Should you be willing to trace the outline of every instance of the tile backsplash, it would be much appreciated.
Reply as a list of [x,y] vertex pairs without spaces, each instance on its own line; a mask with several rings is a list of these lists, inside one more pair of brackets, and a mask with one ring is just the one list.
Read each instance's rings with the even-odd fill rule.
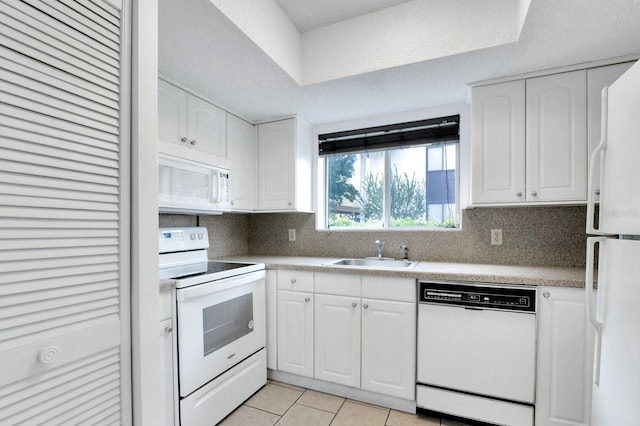
[[[242,214],[224,214],[220,216],[202,216],[160,215],[160,226],[197,226],[208,226],[211,244],[209,257],[247,254],[334,257],[363,257],[376,255],[374,240],[386,241],[384,256],[402,258],[401,244],[409,247],[411,260],[549,266],[584,266],[586,237],[585,230],[586,210],[585,206],[569,207],[479,208],[462,211],[462,229],[452,229],[421,231],[318,231],[315,227],[315,215],[302,213]],[[497,228],[502,229],[503,245],[490,245],[490,231]],[[289,242],[288,229],[296,229],[296,241]]]

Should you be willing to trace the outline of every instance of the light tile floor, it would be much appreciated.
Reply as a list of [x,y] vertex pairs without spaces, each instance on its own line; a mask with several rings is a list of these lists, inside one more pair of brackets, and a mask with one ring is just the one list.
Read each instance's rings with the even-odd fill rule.
[[220,423],[221,426],[344,426],[468,426],[467,424],[423,415],[415,415],[347,399],[270,380],[266,385]]

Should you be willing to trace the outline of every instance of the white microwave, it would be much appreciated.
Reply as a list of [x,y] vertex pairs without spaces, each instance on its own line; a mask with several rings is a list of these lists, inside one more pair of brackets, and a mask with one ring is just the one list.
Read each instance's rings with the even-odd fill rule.
[[220,158],[192,149],[179,146],[171,143],[160,141],[158,159],[158,176],[159,180],[158,195],[159,211],[166,213],[199,214],[219,214],[230,209],[228,185],[230,171],[228,160]]

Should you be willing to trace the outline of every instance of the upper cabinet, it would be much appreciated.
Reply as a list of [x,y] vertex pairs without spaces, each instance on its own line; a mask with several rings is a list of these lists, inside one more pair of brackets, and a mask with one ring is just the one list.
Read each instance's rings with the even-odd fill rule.
[[226,112],[212,104],[205,101],[161,79],[158,82],[158,105],[159,139],[178,144],[211,154],[218,157],[226,158]]
[[630,64],[620,64],[586,70],[582,70],[474,87],[472,93],[472,204],[479,205],[573,204],[587,202],[587,187],[588,157],[600,138],[600,92],[603,87],[611,83],[628,68]]
[[525,138],[525,81],[519,80],[511,82],[477,87],[473,89],[472,116],[473,123],[472,136],[472,191],[474,204],[508,202],[520,202],[524,200]]
[[531,202],[543,201],[547,202],[586,201],[587,150],[586,135],[586,71],[582,70],[526,80],[526,167],[526,201]]
[[312,127],[297,117],[258,125],[258,181],[259,185],[258,198],[258,209],[265,211],[311,211],[312,207],[312,167],[311,163],[312,153]]
[[255,210],[257,203],[257,171],[258,167],[257,154],[257,130],[255,126],[231,114],[227,114],[227,158],[231,161],[233,169],[229,181],[229,189],[231,209],[235,211],[251,211]]
[[230,210],[241,212],[264,211],[312,211],[312,148],[313,128],[301,118],[291,118],[262,124],[255,126],[174,85],[159,78],[158,85],[158,103],[159,139],[230,160],[229,190]]
[[[610,85],[628,69],[632,66],[632,62],[618,64],[589,69],[587,72],[587,87],[588,119],[587,132],[589,159],[592,153],[601,140],[601,93],[603,88]],[[595,169],[593,179],[596,185],[593,190],[597,201],[599,201],[600,187],[600,162],[596,161],[594,165]]]

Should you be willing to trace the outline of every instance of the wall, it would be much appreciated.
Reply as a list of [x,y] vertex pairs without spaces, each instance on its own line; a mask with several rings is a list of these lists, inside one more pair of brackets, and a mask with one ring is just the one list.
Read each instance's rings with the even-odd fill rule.
[[[585,231],[586,207],[528,207],[523,208],[479,208],[462,211],[462,228],[457,230],[411,231],[317,231],[315,225],[315,215],[303,213],[243,214],[225,214],[218,216],[160,215],[160,226],[207,226],[211,245],[208,252],[210,258],[245,254],[338,257],[363,257],[376,255],[374,241],[378,239],[386,242],[385,256],[401,258],[400,244],[410,247],[410,258],[415,260],[500,264],[556,266],[584,266],[586,237]],[[490,231],[494,228],[501,228],[503,232],[503,246],[490,246]],[[297,241],[288,242],[288,231],[291,227],[296,229]]]
[[[374,241],[378,239],[387,243],[384,255],[399,258],[403,257],[399,245],[407,245],[410,249],[410,258],[425,261],[438,261],[501,264],[558,266],[584,266],[586,237],[585,233],[586,207],[529,207],[525,208],[479,208],[462,211],[462,228],[458,230],[413,231],[316,231],[314,214],[256,214],[249,217],[249,254],[314,256],[325,257],[361,257],[376,255]],[[491,228],[501,228],[503,232],[503,246],[490,246],[490,232]],[[297,241],[288,242],[288,231],[291,227],[296,229]]]
[[248,226],[249,215],[241,214],[228,214],[226,213],[222,215],[210,216],[170,215],[166,214],[159,215],[159,219],[160,227],[172,227],[176,226],[187,227],[202,226],[207,227],[209,235],[210,246],[208,250],[208,258],[248,254],[249,250],[248,248],[249,234],[249,224]]

